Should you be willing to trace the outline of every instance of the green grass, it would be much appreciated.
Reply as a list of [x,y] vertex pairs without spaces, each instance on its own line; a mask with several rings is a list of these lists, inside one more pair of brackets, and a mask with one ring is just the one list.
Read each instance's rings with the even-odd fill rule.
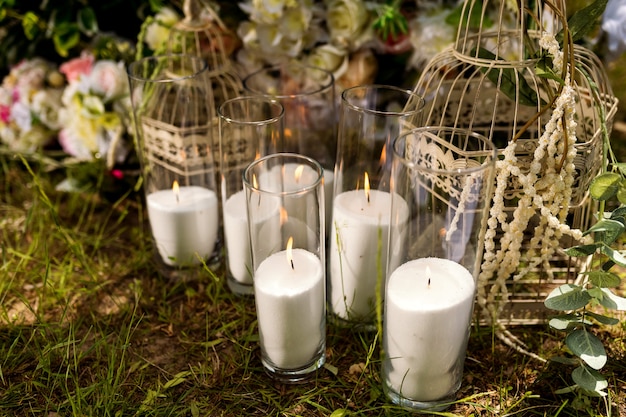
[[[328,365],[304,384],[282,385],[266,375],[260,362],[257,329],[253,298],[232,295],[222,279],[214,279],[208,272],[203,279],[189,283],[171,282],[157,275],[142,199],[132,191],[109,202],[95,193],[60,193],[53,190],[63,173],[44,169],[49,165],[0,155],[0,416],[330,416],[402,416],[408,413],[385,400],[379,373],[380,353],[375,333],[357,333],[329,324],[327,332]],[[473,328],[469,345],[463,382],[456,401],[443,415],[474,416],[555,416],[624,415],[626,398],[626,366],[624,360],[624,324],[602,335],[608,347],[611,399],[606,402],[594,398],[585,404],[571,395],[557,396],[552,392],[569,384],[569,369],[536,361],[496,341],[490,328]],[[549,331],[547,326],[517,327],[512,331],[524,340],[531,351],[546,357],[561,350],[561,337]]]

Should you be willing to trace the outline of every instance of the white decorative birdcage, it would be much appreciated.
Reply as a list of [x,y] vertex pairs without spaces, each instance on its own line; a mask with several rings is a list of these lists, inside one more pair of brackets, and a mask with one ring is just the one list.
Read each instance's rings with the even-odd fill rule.
[[[585,230],[590,224],[594,206],[588,194],[590,182],[600,170],[602,162],[603,128],[608,136],[617,105],[601,63],[592,52],[582,46],[566,43],[566,49],[559,49],[557,41],[564,26],[561,16],[565,14],[565,0],[551,2],[491,0],[465,0],[455,44],[437,55],[427,64],[413,91],[425,98],[424,124],[468,129],[487,136],[499,148],[500,161],[514,159],[515,167],[499,165],[500,189],[497,182],[490,222],[492,249],[487,241],[478,288],[478,315],[481,322],[500,325],[537,323],[545,320],[549,313],[543,305],[544,298],[555,286],[576,280],[585,264],[564,254],[563,249],[577,244],[579,234],[554,231],[551,219],[558,219],[572,229]],[[548,203],[555,216],[549,217],[539,205],[532,216],[528,214],[537,200]],[[524,216],[529,220],[520,222],[524,230],[515,230],[511,225]],[[533,197],[527,192],[530,179],[534,181]],[[570,145],[575,131],[574,154]],[[557,247],[554,251],[547,246],[555,243]],[[504,269],[498,271],[500,258]],[[564,57],[559,65],[559,53]],[[561,179],[565,185],[558,189]],[[522,239],[518,248],[513,245]]]

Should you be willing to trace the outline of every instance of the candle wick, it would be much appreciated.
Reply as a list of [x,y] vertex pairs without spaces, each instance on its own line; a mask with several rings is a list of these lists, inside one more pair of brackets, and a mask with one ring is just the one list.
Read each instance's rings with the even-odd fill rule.
[[428,287],[430,287],[431,281],[430,277],[429,279],[428,277]]
[[176,201],[178,205],[179,202],[179,194],[177,193],[175,195],[176,197]]
[[292,270],[296,269],[294,267],[293,259],[290,260]]

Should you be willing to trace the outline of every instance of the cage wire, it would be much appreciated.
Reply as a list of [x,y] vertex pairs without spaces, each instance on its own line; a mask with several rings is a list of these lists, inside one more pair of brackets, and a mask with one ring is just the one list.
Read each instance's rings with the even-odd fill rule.
[[[183,4],[184,18],[171,29],[167,45],[167,53],[173,55],[192,55],[204,59],[208,69],[207,74],[193,83],[188,83],[187,89],[178,89],[176,93],[164,87],[158,88],[155,94],[162,94],[153,99],[155,104],[152,113],[143,119],[147,155],[158,165],[165,167],[170,171],[188,178],[213,170],[217,175],[219,160],[219,138],[217,110],[222,103],[241,94],[243,88],[241,80],[234,70],[225,41],[231,34],[214,10],[198,0],[185,0]],[[203,120],[203,125],[181,125],[176,111],[172,112],[171,104],[177,101],[188,103],[190,112],[200,112],[193,119],[197,121]],[[168,96],[173,94],[178,94],[178,98]]]
[[[566,24],[560,16],[566,16],[565,0],[544,1],[465,0],[455,43],[429,60],[413,91],[425,98],[424,124],[464,128],[480,133],[492,140],[499,150],[499,160],[504,159],[505,149],[512,143],[520,174],[526,175],[531,171],[533,162],[540,164],[537,186],[548,186],[540,182],[550,181],[549,170],[551,165],[559,175],[560,163],[569,149],[562,139],[543,150],[540,138],[555,126],[547,125],[555,115],[559,96],[564,91],[559,81],[540,75],[541,69],[552,64],[553,51],[540,41],[545,32],[558,34]],[[564,254],[563,249],[576,245],[578,239],[565,235],[554,235],[559,245],[553,253],[547,246],[551,242],[541,235],[553,233],[538,209],[524,227],[520,255],[513,270],[488,272],[483,260],[477,295],[477,316],[482,324],[494,325],[506,341],[519,347],[505,327],[512,324],[535,324],[545,321],[549,313],[542,303],[550,291],[560,285],[577,281],[586,264]],[[584,230],[590,226],[594,205],[589,196],[589,184],[602,167],[603,121],[609,135],[618,102],[613,94],[601,62],[595,54],[583,46],[573,44],[573,49],[563,49],[565,61],[569,50],[576,65],[572,68],[566,60],[574,96],[575,148],[572,194],[560,203],[568,205],[566,217],[560,219],[572,228]],[[494,254],[507,252],[511,230],[508,225],[520,212],[517,205],[524,201],[525,190],[519,175],[508,175],[504,196],[503,218],[495,219],[493,209],[490,221],[497,221]],[[549,260],[536,263],[542,251],[549,251]],[[563,126],[556,126],[556,132],[563,132]]]

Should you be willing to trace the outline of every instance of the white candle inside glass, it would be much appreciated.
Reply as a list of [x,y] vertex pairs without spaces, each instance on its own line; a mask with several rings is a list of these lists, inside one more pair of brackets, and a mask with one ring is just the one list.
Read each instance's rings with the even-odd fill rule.
[[[228,265],[232,277],[239,282],[246,285],[252,285],[252,263],[245,191],[241,190],[228,198],[223,207],[224,229],[225,239],[227,247]],[[264,227],[267,231],[278,230],[280,221],[279,208],[276,200],[257,195],[251,203],[251,209],[257,210],[260,214],[254,227]],[[278,234],[269,233],[267,237],[267,254],[279,238]]]
[[475,291],[475,281],[467,269],[454,261],[437,258],[422,258],[409,261],[394,270],[389,278],[385,302],[386,304],[383,328],[383,340],[385,351],[384,378],[391,389],[405,398],[415,401],[438,401],[454,393],[460,384]]
[[[369,183],[365,174],[365,189],[347,191],[336,196],[333,203],[333,218],[330,236],[330,276],[331,280],[330,297],[333,312],[343,319],[348,320],[372,319],[375,311],[377,280],[380,267],[382,275],[381,287],[384,287],[388,240],[390,224],[392,195],[385,191],[369,190]],[[395,196],[399,227],[406,223],[408,216],[408,207],[402,198]]]
[[290,246],[285,250],[272,254],[260,264],[255,273],[254,279],[255,295],[260,340],[262,351],[271,364],[281,369],[295,369],[309,365],[324,343],[324,320],[325,310],[324,269],[320,260],[315,254],[303,249],[292,249]]
[[218,204],[217,197],[214,191],[198,186],[179,186],[175,181],[172,189],[153,192],[147,196],[147,209],[152,232],[159,254],[167,265],[175,266],[201,264],[201,260],[205,260],[214,252],[218,231]]

